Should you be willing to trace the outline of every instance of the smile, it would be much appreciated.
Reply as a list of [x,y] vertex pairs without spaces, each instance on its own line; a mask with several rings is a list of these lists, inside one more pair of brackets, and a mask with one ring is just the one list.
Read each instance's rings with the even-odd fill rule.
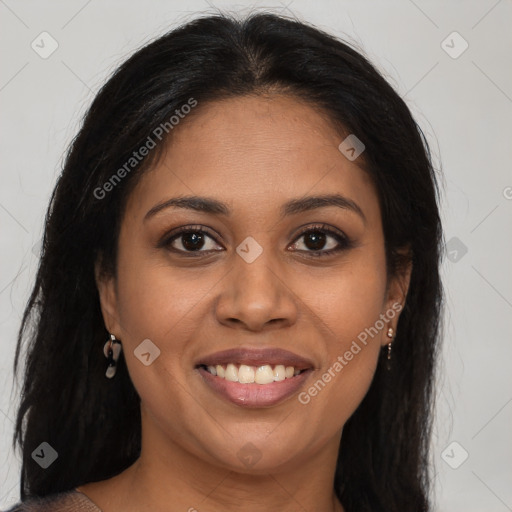
[[271,348],[237,347],[201,357],[195,364],[195,368],[210,391],[222,399],[242,407],[270,407],[279,404],[297,392],[312,373],[315,366],[311,359],[281,348],[275,347]]
[[297,369],[293,366],[275,365],[273,369],[271,365],[254,366],[250,366],[243,364],[237,365],[229,362],[227,365],[205,366],[206,370],[213,375],[232,382],[237,382],[245,384],[252,384],[267,385],[274,382],[284,381],[300,374],[303,370]]

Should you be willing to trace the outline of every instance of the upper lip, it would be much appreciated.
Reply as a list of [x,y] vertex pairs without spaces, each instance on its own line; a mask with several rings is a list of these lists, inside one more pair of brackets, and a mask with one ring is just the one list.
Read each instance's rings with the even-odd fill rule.
[[217,352],[203,357],[198,360],[196,366],[206,365],[207,366],[213,366],[231,363],[239,365],[242,364],[249,366],[277,365],[292,366],[296,369],[306,369],[313,368],[314,365],[311,360],[284,349],[276,348],[255,349],[251,348],[235,348]]

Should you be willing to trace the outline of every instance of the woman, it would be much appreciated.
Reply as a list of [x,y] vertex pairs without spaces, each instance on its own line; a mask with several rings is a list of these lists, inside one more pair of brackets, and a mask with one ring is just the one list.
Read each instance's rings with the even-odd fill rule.
[[257,14],[240,21],[221,15],[197,19],[140,49],[114,73],[95,99],[70,150],[50,204],[37,280],[23,319],[15,361],[16,370],[23,341],[28,344],[23,395],[17,418],[16,435],[23,457],[20,504],[11,510],[164,511],[298,510],[319,511],[430,511],[428,455],[434,375],[442,294],[439,273],[441,233],[435,177],[426,141],[404,102],[364,57],[342,42],[303,23],[268,14]]

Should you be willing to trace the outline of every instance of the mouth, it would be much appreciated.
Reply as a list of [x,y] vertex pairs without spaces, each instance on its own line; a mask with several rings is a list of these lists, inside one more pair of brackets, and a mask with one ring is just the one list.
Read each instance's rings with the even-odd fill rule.
[[231,349],[204,357],[196,364],[195,368],[201,376],[205,384],[216,394],[226,400],[239,406],[255,408],[260,407],[270,407],[282,402],[294,394],[302,386],[314,369],[313,363],[309,360],[291,352],[280,349]]

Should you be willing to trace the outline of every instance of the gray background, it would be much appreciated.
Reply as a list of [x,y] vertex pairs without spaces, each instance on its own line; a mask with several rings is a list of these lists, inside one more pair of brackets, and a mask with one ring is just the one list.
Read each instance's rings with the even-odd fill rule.
[[[247,12],[253,8],[287,13],[289,8],[295,15],[360,46],[406,100],[429,140],[437,167],[444,171],[443,216],[447,249],[443,272],[447,301],[442,371],[439,379],[433,454],[436,510],[455,512],[512,512],[511,430],[512,418],[512,271],[511,223],[512,205],[511,141],[512,87],[511,45],[512,0],[429,2],[423,0],[369,1],[290,0],[247,3],[191,1],[122,1],[74,0],[65,2],[0,0],[0,34],[3,56],[0,78],[1,137],[0,240],[2,255],[0,275],[0,387],[0,509],[18,500],[19,460],[10,443],[19,388],[13,387],[12,366],[16,334],[36,269],[44,213],[66,149],[77,130],[79,120],[108,74],[137,47],[201,12],[212,12],[215,8]],[[32,49],[31,42],[49,50],[51,41],[40,33],[47,31],[59,46],[46,60]],[[466,40],[469,46],[460,56]]]

